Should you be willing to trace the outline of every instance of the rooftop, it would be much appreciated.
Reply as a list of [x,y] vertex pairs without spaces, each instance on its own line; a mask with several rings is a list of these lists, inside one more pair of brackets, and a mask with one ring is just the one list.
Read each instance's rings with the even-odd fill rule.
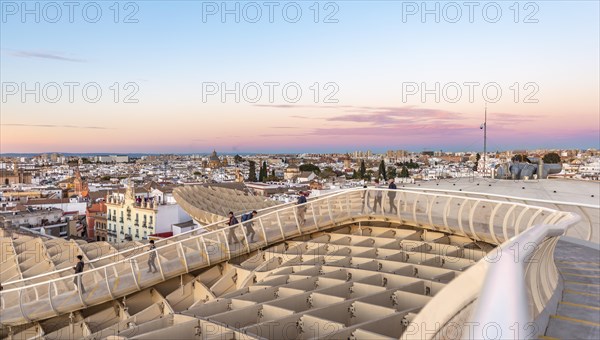
[[521,180],[499,180],[476,178],[472,179],[466,178],[451,179],[434,181],[424,181],[413,184],[398,184],[398,187],[434,189],[484,193],[494,195],[515,196],[527,198],[567,202],[595,205],[600,205],[600,181],[560,179],[532,180],[525,181]]

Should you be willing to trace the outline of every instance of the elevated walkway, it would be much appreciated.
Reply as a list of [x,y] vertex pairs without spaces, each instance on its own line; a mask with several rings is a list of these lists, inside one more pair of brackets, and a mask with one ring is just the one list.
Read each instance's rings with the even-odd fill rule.
[[95,339],[117,336],[124,338],[195,338],[199,330],[200,338],[281,338],[290,337],[299,338],[322,337],[346,338],[354,334],[359,337],[399,337],[407,328],[398,326],[412,317],[452,280],[488,254],[468,238],[409,227],[391,227],[389,222],[361,222],[286,241],[250,256],[234,259],[226,264],[214,266],[195,277],[185,274],[180,281],[176,278],[117,300],[73,313],[70,319],[56,317],[41,323],[37,330],[23,326],[13,328],[12,338],[34,338],[59,339],[65,336]]
[[[62,320],[75,333],[73,325],[83,321],[90,311],[104,310],[102,306],[152,291],[168,291],[159,287],[178,285],[184,288],[193,278],[188,273],[249,256],[254,257],[269,252],[282,252],[281,245],[299,249],[293,239],[308,242],[305,249],[320,249],[312,260],[303,256],[289,263],[294,271],[322,267],[317,275],[324,275],[333,269],[326,267],[346,268],[346,282],[349,269],[384,273],[386,266],[392,268],[390,274],[416,278],[424,274],[428,281],[448,284],[433,295],[430,286],[431,303],[420,304],[412,313],[399,316],[400,310],[385,312],[393,323],[448,326],[451,321],[482,318],[480,306],[475,313],[470,309],[479,303],[478,295],[491,291],[487,281],[494,272],[506,270],[522,270],[522,287],[518,286],[518,293],[532,292],[533,314],[525,313],[519,315],[519,322],[535,320],[551,299],[558,285],[558,278],[551,269],[555,265],[547,255],[552,253],[558,236],[579,219],[572,213],[518,203],[435,193],[424,193],[405,190],[361,189],[346,191],[313,200],[301,206],[288,206],[260,215],[252,221],[256,234],[254,240],[242,224],[202,234],[192,231],[157,243],[157,273],[147,273],[149,253],[146,246],[129,249],[126,258],[86,270],[80,278],[86,292],[75,289],[74,275],[62,276],[69,268],[6,283],[0,295],[2,306],[0,317],[3,327],[11,326],[10,335],[30,331],[28,325],[41,325],[50,320]],[[387,244],[372,237],[357,235],[347,238],[330,234],[326,239],[319,239],[323,233],[345,225],[355,225],[361,230],[362,224],[385,223],[387,227],[400,226],[412,228],[421,239],[410,239],[422,243],[407,249],[421,254],[416,259],[404,249],[402,232],[382,231],[395,237]],[[295,321],[320,327],[337,321],[336,334],[340,336],[363,334],[362,339],[380,333],[361,333],[364,329],[355,325],[365,326],[376,319],[363,319],[364,324],[348,319],[331,320],[311,313]],[[211,321],[209,316],[195,321],[181,315],[171,316],[168,323],[185,324],[200,331],[209,324],[231,334],[256,333],[245,326]],[[518,240],[533,240],[539,247],[525,247],[512,266],[505,259],[493,264],[484,260],[484,254],[496,246],[505,251]],[[237,283],[241,279],[244,287],[260,282],[257,276],[249,281],[237,271],[228,278],[221,272],[217,281]],[[407,328],[401,336],[428,338],[426,329]],[[208,294],[197,292],[207,298],[195,303],[202,304],[231,288]],[[530,259],[539,259],[544,265],[537,268],[523,265]],[[168,309],[164,303],[158,317],[173,314],[177,308]],[[440,254],[429,241],[450,247]],[[89,326],[83,337],[103,328]],[[361,305],[359,300],[352,300],[344,309]],[[386,325],[373,323],[373,331]],[[301,326],[303,337],[312,337]],[[162,320],[152,327],[165,327]],[[277,309],[269,308],[269,312],[278,315]],[[314,273],[307,272],[304,278],[309,279]],[[502,301],[494,308],[501,308],[506,301]],[[131,328],[142,321],[132,321]],[[383,287],[384,277],[378,276]],[[264,308],[255,312],[265,314]],[[276,266],[280,264],[264,260]],[[117,316],[121,323],[124,317]]]

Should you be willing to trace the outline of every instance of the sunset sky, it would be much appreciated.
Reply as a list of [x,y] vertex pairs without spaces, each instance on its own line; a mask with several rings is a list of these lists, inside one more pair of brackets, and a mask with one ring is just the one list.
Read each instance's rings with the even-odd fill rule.
[[[78,2],[69,19],[69,8],[44,7],[46,2],[24,2],[35,13],[23,14],[22,2],[2,1],[0,78],[2,83],[0,152],[99,152],[200,153],[215,150],[222,152],[341,152],[360,150],[384,151],[390,149],[464,151],[482,150],[482,123],[487,98],[489,150],[600,147],[599,1],[523,1],[515,8],[512,1],[478,2],[469,19],[470,8],[460,5],[461,16],[446,2],[428,2],[429,9],[440,8],[439,24],[434,13],[422,17],[421,1],[353,1],[321,2],[315,7],[315,1],[277,2],[272,9],[260,2],[225,2],[230,10],[239,5],[239,23],[234,12],[222,16],[221,2],[179,1],[144,1],[122,2],[117,12],[113,1],[86,2]],[[69,85],[74,82],[72,103],[69,98]],[[97,87],[103,92],[90,104]],[[469,84],[474,84],[473,99],[469,98]],[[222,100],[223,85],[230,91]],[[239,103],[234,93],[239,82]],[[488,88],[487,97],[481,92],[484,85]],[[81,91],[88,84],[87,98]],[[295,99],[297,87],[303,92]],[[430,91],[423,98],[424,86]]]

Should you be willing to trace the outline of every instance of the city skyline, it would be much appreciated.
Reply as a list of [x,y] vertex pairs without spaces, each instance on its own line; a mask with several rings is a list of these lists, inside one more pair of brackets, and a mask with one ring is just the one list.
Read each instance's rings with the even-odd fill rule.
[[[285,16],[278,10],[291,3],[280,2],[270,23],[266,7],[256,24],[243,2],[228,2],[230,10],[240,3],[239,16],[223,13],[210,2],[133,2],[134,7],[111,8],[112,3],[99,2],[103,15],[93,24],[77,10],[71,24],[63,7],[59,22],[52,24],[54,9],[41,6],[38,24],[35,15],[21,15],[22,8],[12,8],[3,0],[1,47],[2,111],[0,115],[0,153],[83,152],[133,153],[194,153],[215,150],[228,153],[343,152],[360,149],[383,150],[393,148],[413,150],[476,151],[483,149],[482,121],[485,104],[488,100],[488,150],[555,148],[599,148],[599,30],[597,2],[520,2],[518,10],[510,3],[478,2],[471,24],[465,7],[459,22],[453,23],[452,10],[440,1],[440,18],[409,6],[413,2],[346,2],[319,2],[318,11],[312,2],[298,2],[303,14],[295,23],[290,22],[294,8]],[[79,89],[94,83],[103,92],[97,103],[88,103]],[[496,22],[490,22],[494,7],[496,3],[503,13]],[[70,82],[77,82],[72,104],[67,96]],[[34,88],[39,82],[39,104],[33,94],[22,94]],[[271,83],[276,83],[272,101],[268,96]],[[280,90],[287,85],[292,85],[288,97]],[[296,103],[293,93],[298,88],[303,92]],[[57,83],[62,94],[54,104],[56,87]],[[239,86],[236,94],[222,94]],[[491,8],[487,15],[480,10],[486,6]],[[491,89],[487,96],[481,90],[487,86]],[[36,2],[26,2],[31,10]],[[492,94],[500,88],[502,96]]]

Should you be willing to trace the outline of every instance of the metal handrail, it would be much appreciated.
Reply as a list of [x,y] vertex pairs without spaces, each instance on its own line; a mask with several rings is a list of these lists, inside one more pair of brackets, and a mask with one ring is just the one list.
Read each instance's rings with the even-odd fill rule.
[[[447,198],[448,201],[453,200],[461,201],[461,208],[457,217],[459,222],[468,217],[471,228],[467,231],[463,231],[463,234],[476,240],[480,238],[473,228],[473,211],[477,204],[485,204],[489,203],[496,204],[507,204],[515,207],[532,208],[524,204],[473,198],[462,196],[426,193],[403,190],[395,190],[397,200],[400,195],[400,200],[404,200],[404,209],[408,207],[408,196],[415,195],[412,202],[414,219],[413,224],[417,226],[422,226],[426,227],[422,223],[428,224],[432,219],[432,208],[427,208],[428,221],[423,219],[420,224],[416,215],[416,207],[420,203],[419,199],[422,197],[433,200],[430,205],[427,200],[426,206],[431,207],[436,199],[441,198]],[[328,217],[323,221],[326,223],[335,223],[352,218],[352,214],[341,214],[338,221],[334,220],[334,215],[331,211],[331,201],[340,198],[344,198],[349,202],[351,195],[357,194],[353,199],[363,199],[365,204],[370,197],[370,193],[378,191],[387,192],[391,190],[379,188],[358,188],[344,191],[323,197],[317,198],[301,205],[312,205],[313,217],[317,222],[317,217],[314,213],[316,205],[326,203],[318,208],[321,210],[327,210],[327,214],[321,215]],[[216,242],[220,242],[220,235],[226,236],[228,230],[234,232],[236,228],[241,228],[243,234],[247,236],[242,226],[247,222],[241,222],[236,225],[180,240],[158,247],[155,251],[165,250],[169,247],[176,247],[177,253],[182,252],[185,258],[185,253],[179,248],[183,249],[183,242],[188,242],[193,239],[202,240],[205,250],[207,244],[206,239],[212,236],[217,236]],[[118,265],[127,265],[132,266],[132,260],[149,255],[147,251],[103,266],[94,268],[83,273],[87,276],[91,274],[97,273],[101,276],[102,272],[107,273],[106,269],[112,267],[115,274],[115,278],[118,277],[116,269]],[[263,235],[265,235],[265,227],[262,221],[277,222],[277,229],[284,228],[279,217],[281,212],[284,212],[289,209],[296,209],[297,205],[293,205],[272,211],[255,219],[260,224]],[[48,284],[54,284],[59,281],[63,281],[72,280],[77,274],[56,278],[46,281],[36,283],[21,287],[6,289],[0,293],[2,297],[15,292],[21,292],[26,289],[34,289],[37,293],[37,287]],[[537,212],[529,221],[526,228],[529,228],[540,213],[545,212],[550,213],[549,217],[561,217],[566,214],[552,209],[541,207],[535,207]],[[471,213],[463,214],[462,209],[466,202],[476,203],[469,209]],[[343,211],[345,209],[351,210],[350,205],[344,206],[342,201],[335,201]],[[264,240],[265,246],[274,241],[279,242],[281,239],[277,236],[275,241]],[[453,232],[452,228],[445,221],[445,227],[446,231]],[[406,223],[407,221],[400,216],[400,208],[397,212],[397,218]],[[230,259],[232,254],[229,247],[229,243],[226,241],[227,251]],[[503,235],[495,235],[497,239],[501,238],[506,239],[506,231]],[[496,233],[490,224],[490,233],[493,235]],[[393,216],[389,214],[386,214],[384,209],[381,213],[385,216]],[[448,210],[444,209],[444,217],[447,217]],[[158,263],[160,267],[162,264],[159,256]],[[108,283],[108,276],[102,277]],[[299,227],[298,232],[302,235],[302,229]],[[358,211],[357,217],[362,215],[362,212]],[[282,229],[282,239],[286,239]],[[458,232],[458,228],[454,228],[454,232]],[[314,228],[306,231],[314,232]],[[136,286],[141,287],[136,280]],[[503,223],[506,227],[506,218]],[[114,292],[109,292],[112,297]],[[52,301],[52,296],[47,297]],[[318,229],[318,223],[314,225]],[[22,305],[21,299],[18,305]],[[435,225],[430,227],[436,229]],[[216,241],[208,239],[209,242]],[[95,281],[98,285],[101,282]],[[440,224],[439,228],[444,228]],[[131,272],[135,272],[132,267]],[[28,317],[22,313],[23,317]]]
[[[86,263],[90,265],[99,261],[109,259],[109,258],[121,255],[123,253],[134,253],[139,250],[142,250],[147,247],[147,244],[137,246],[133,247],[119,250],[115,253],[113,253],[90,260],[90,261]],[[71,268],[65,268],[48,273],[41,274],[22,279],[10,281],[3,283],[5,285],[10,285],[39,278],[72,270]],[[175,235],[155,241],[156,244],[161,243],[169,241],[175,238],[179,238],[185,235],[191,234],[196,232],[197,233],[199,229],[193,229],[188,231]],[[290,202],[282,204],[257,210],[257,212],[262,212],[276,208],[281,208],[289,206],[294,204],[294,202]],[[226,223],[227,223],[228,219],[224,219],[201,227],[205,228],[212,227]],[[115,229],[115,233],[117,232]]]
[[[391,190],[384,188],[355,188],[312,200],[301,205],[306,205],[311,204],[329,199],[333,197],[344,195],[350,192],[356,192],[366,190],[367,192],[376,191],[387,192]],[[2,290],[2,293],[7,293],[17,289],[40,285],[49,282],[58,281],[77,276],[75,274],[61,277],[21,287]],[[70,268],[66,268],[60,270],[23,279],[4,283],[4,286],[25,281],[29,281],[40,277],[47,276],[73,269]],[[143,256],[145,252],[102,266],[93,268],[85,273],[99,270],[105,266],[113,266],[127,262],[136,257]],[[108,255],[104,257],[95,260],[104,259],[120,255],[123,252],[133,252],[147,247],[147,245],[142,245],[137,247],[124,250],[118,253]],[[210,232],[201,234],[206,237],[220,233],[224,230],[234,229],[243,224],[241,222],[235,225],[223,228]],[[486,199],[477,199],[462,196],[461,198],[470,201],[477,201],[493,203],[498,203],[498,201]],[[157,247],[157,251],[168,246],[190,240],[192,238],[187,238],[172,243]],[[422,193],[422,195],[437,197],[441,197],[456,198],[456,196],[441,194],[432,194]],[[290,206],[273,211],[259,217],[259,219],[263,219],[270,215],[275,214],[280,210],[284,210]],[[550,208],[538,207],[540,211],[555,212]],[[514,202],[509,203],[515,206],[527,207],[527,205]],[[217,225],[226,222],[226,220],[217,222],[204,227]],[[181,236],[184,233],[173,236],[175,237]],[[185,233],[185,234],[196,231],[192,230]],[[395,190],[399,193],[403,190]],[[382,202],[383,207],[386,202]],[[294,207],[299,205],[293,204]],[[164,239],[164,241],[169,239]],[[194,236],[198,237],[199,235]]]
[[[11,281],[3,283],[4,286],[20,283],[26,281],[30,281],[41,277],[48,276],[72,270],[72,268],[65,268],[63,269],[30,277],[23,279]],[[90,264],[105,259],[121,255],[122,253],[129,252],[133,253],[138,250],[143,250],[149,246],[145,244],[138,246],[122,250],[118,252],[94,259],[87,264]],[[257,211],[273,210],[272,211],[264,215],[257,217],[260,219],[275,213],[280,210],[283,210],[291,206],[297,206],[294,202],[290,202],[284,204],[262,209]],[[57,281],[77,276],[73,274],[71,275],[65,276],[21,287],[8,289],[4,289],[0,294],[10,292],[17,289],[40,285],[49,282]],[[139,254],[119,260],[119,261],[90,269],[87,273],[107,266],[111,266],[130,261],[133,258],[144,255],[145,251]],[[224,230],[235,228],[244,224],[241,222],[237,223],[239,224],[200,234],[207,237],[213,234],[221,233]],[[197,228],[171,237],[156,241],[156,243],[169,241],[174,238],[178,238],[184,235],[198,232]],[[329,197],[341,195],[347,193],[347,191],[325,196],[311,200],[303,204],[308,204],[328,199]],[[220,225],[227,222],[228,218],[220,221],[212,223],[203,227],[205,228]],[[175,242],[175,243],[166,244],[156,248],[157,251],[162,248],[185,241],[189,240],[192,238],[187,238]],[[275,210],[272,208],[283,208]],[[199,235],[193,236],[198,237]]]

